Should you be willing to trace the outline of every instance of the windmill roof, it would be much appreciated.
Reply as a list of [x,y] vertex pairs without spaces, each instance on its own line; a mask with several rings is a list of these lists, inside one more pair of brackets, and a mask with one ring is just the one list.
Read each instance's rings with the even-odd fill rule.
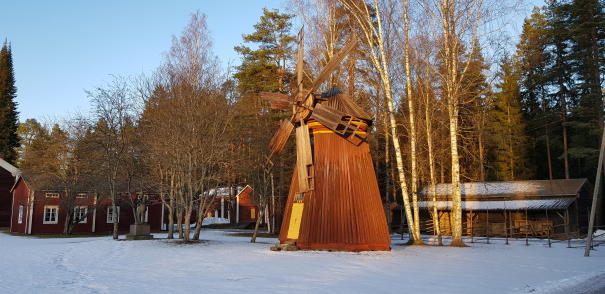
[[372,116],[359,107],[350,97],[341,93],[331,96],[326,103],[327,106],[334,108],[343,112],[356,118],[362,119],[371,122],[372,120]]

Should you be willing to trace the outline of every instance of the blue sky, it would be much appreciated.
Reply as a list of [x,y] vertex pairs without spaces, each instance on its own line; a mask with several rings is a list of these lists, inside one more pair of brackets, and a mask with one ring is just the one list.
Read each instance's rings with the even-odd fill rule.
[[260,19],[263,7],[285,10],[281,0],[245,1],[210,1],[206,0],[188,1],[180,0],[166,1],[144,0],[128,1],[106,0],[67,1],[63,0],[45,1],[20,0],[16,1],[4,1],[0,15],[0,37],[3,43],[5,38],[11,43],[16,80],[18,109],[21,122],[30,117],[41,120],[45,117],[63,116],[78,109],[88,111],[89,99],[84,91],[112,80],[111,75],[132,76],[143,72],[148,73],[160,64],[162,53],[170,49],[172,35],[178,36],[190,20],[190,14],[198,10],[205,14],[215,43],[215,52],[226,65],[229,60],[239,64],[239,57],[232,48],[242,43],[242,34],[253,33],[253,27]]
[[[152,71],[160,64],[162,53],[170,49],[172,35],[178,36],[189,21],[191,14],[198,10],[207,15],[208,24],[213,36],[215,52],[226,66],[229,61],[233,64],[239,64],[240,60],[233,47],[242,44],[242,35],[254,32],[253,25],[260,20],[263,7],[276,8],[285,13],[285,0],[196,0],[174,0],[170,1],[150,0],[130,0],[126,1],[110,0],[52,0],[17,0],[3,2],[0,14],[0,38],[6,38],[12,45],[14,67],[16,78],[18,110],[21,122],[28,118],[34,118],[43,121],[45,117],[60,117],[77,110],[88,111],[89,99],[84,91],[112,80],[111,75],[131,76]],[[519,34],[524,12],[515,25],[514,34]],[[528,0],[529,3],[542,4],[543,0]]]

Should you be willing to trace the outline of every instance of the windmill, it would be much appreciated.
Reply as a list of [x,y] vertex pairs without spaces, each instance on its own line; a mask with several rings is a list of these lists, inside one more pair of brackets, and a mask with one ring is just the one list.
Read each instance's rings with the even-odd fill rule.
[[298,91],[291,98],[284,94],[261,92],[261,99],[270,101],[272,109],[284,109],[292,105],[293,113],[291,118],[281,120],[279,129],[268,146],[272,151],[264,168],[271,164],[271,158],[281,153],[291,133],[295,132],[297,161],[285,211],[279,239],[281,243],[294,243],[302,249],[357,251],[370,250],[390,250],[390,238],[366,137],[366,131],[372,122],[371,116],[335,87],[320,95],[314,93],[358,42],[354,36],[343,49],[327,63],[318,76],[313,80],[309,89],[303,89],[303,46],[301,30],[297,60]]

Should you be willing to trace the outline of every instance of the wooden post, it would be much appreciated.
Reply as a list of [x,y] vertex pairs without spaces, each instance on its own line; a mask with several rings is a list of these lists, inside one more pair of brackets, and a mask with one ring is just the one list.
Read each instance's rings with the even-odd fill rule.
[[528,246],[529,245],[528,240],[528,232],[529,230],[528,219],[527,206],[525,209],[525,221],[526,221],[524,225],[525,229],[526,240],[526,244],[524,245]]
[[472,207],[469,214],[470,216],[470,227],[471,243],[474,243],[474,215],[472,209]]
[[598,197],[598,193],[600,186],[601,177],[603,161],[604,154],[605,148],[605,129],[604,129],[602,137],[601,145],[598,164],[597,172],[595,182],[595,187],[593,193],[593,198],[590,216],[589,226],[587,239],[586,244],[585,256],[588,257],[592,246],[592,239],[596,209]]
[[568,208],[566,208],[564,217],[565,227],[566,234],[568,241],[568,248],[571,248],[571,239],[569,227],[569,215]]
[[487,207],[486,214],[486,232],[487,244],[489,244],[489,207]]
[[505,228],[504,229],[505,233],[505,237],[506,241],[505,244],[508,245],[509,243],[508,239],[508,235],[507,216],[506,206],[506,202],[504,202],[504,217],[505,219],[504,224]]
[[548,246],[551,247],[550,229],[548,214],[548,210],[546,207],[546,213],[547,229],[547,234],[548,242]]

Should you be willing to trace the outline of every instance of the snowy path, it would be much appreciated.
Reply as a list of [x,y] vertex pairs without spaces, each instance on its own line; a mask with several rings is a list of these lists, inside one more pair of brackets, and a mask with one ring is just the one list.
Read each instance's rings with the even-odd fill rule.
[[0,293],[157,293],[213,290],[219,293],[476,293],[598,293],[598,289],[605,289],[605,253],[602,246],[591,252],[591,257],[583,257],[584,248],[565,248],[567,244],[558,243],[549,249],[543,240],[532,240],[530,246],[525,246],[525,240],[514,241],[505,246],[503,240],[491,240],[492,244],[472,243],[469,248],[458,248],[427,246],[402,246],[394,239],[391,252],[365,252],[361,253],[302,251],[296,252],[273,252],[268,249],[277,239],[260,239],[260,243],[249,243],[249,238],[227,236],[225,231],[203,230],[202,237],[207,241],[201,244],[179,245],[163,239],[146,241],[114,241],[109,237],[42,239],[0,234],[0,263],[4,272],[0,277]]

